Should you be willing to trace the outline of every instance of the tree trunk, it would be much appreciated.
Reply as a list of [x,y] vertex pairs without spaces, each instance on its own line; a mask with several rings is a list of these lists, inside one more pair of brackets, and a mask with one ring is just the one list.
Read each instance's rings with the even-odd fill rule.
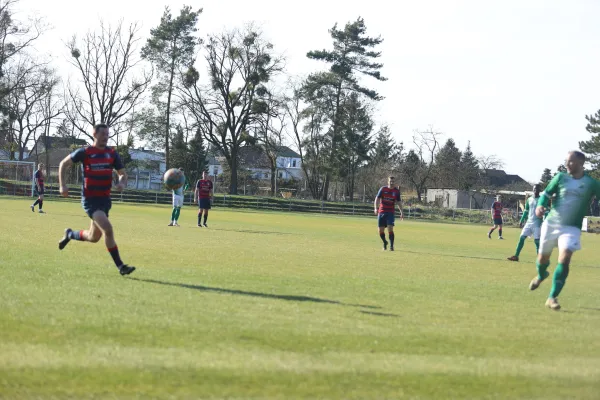
[[175,72],[175,61],[173,58],[171,66],[170,79],[168,89],[168,94],[166,108],[166,115],[165,138],[165,162],[167,171],[170,167],[170,154],[169,145],[170,123],[170,113],[171,101],[173,89],[173,83]]
[[231,157],[229,161],[230,171],[230,179],[229,194],[233,195],[237,194],[237,188],[238,170],[237,149],[231,149]]
[[330,178],[330,173],[328,172],[327,171],[326,175],[321,196],[321,198],[323,201],[327,201],[328,192],[329,188]]
[[271,196],[274,197],[275,195],[275,185],[277,177],[276,174],[277,174],[276,167],[272,162],[271,169]]

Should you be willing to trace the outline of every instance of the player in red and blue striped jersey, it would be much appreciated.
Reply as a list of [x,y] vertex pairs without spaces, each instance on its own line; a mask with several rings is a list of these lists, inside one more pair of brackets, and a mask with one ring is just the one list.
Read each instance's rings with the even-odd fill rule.
[[213,183],[208,179],[208,175],[206,171],[203,171],[202,175],[202,179],[197,181],[195,190],[194,197],[197,202],[199,206],[197,225],[198,227],[202,227],[201,223],[202,221],[202,216],[204,216],[203,223],[204,227],[208,227],[207,226],[208,211],[212,208],[213,190]]
[[109,127],[105,124],[99,124],[94,127],[93,135],[94,139],[93,145],[76,150],[61,161],[59,168],[60,193],[64,197],[68,197],[68,188],[65,183],[65,175],[70,166],[76,163],[82,163],[84,180],[82,191],[82,205],[86,213],[92,220],[89,230],[74,231],[69,228],[65,230],[65,235],[59,243],[59,249],[61,250],[72,240],[85,241],[97,243],[104,234],[105,243],[110,254],[121,275],[127,275],[134,271],[135,267],[126,265],[122,262],[114,236],[113,228],[108,218],[109,211],[111,207],[112,169],[118,170],[119,179],[116,189],[120,191],[126,186],[127,176],[122,162],[118,154],[113,148],[107,147],[109,135]]
[[39,207],[39,213],[44,213],[43,209],[42,211],[44,196],[44,172],[43,174],[44,163],[39,163],[37,169],[34,174],[35,186],[35,192],[38,196],[38,198],[30,207],[32,212],[34,212],[35,206],[38,205]]
[[403,215],[400,192],[398,188],[394,185],[395,179],[392,175],[388,179],[388,185],[380,188],[378,193],[374,202],[374,211],[377,216],[378,214],[378,225],[380,237],[383,242],[383,250],[387,250],[388,243],[385,237],[385,229],[387,226],[389,238],[390,251],[394,251],[394,242],[395,236],[394,232],[395,216],[395,206],[397,202],[400,213],[400,217],[403,221]]
[[496,201],[492,205],[491,210],[491,214],[493,221],[493,226],[488,233],[488,238],[491,239],[491,236],[495,229],[499,228],[498,229],[499,236],[498,239],[503,240],[502,232],[503,222],[502,214],[503,206],[501,202],[501,196],[497,196]]

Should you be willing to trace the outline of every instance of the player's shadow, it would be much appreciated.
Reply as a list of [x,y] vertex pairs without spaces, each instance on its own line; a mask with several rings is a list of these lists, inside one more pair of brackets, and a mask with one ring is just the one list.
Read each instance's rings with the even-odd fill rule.
[[268,231],[253,230],[243,229],[232,229],[214,228],[210,228],[210,230],[223,231],[229,232],[246,233],[256,234],[275,235],[291,235],[293,234],[288,232]]
[[401,316],[399,315],[390,313],[386,313],[369,311],[361,311],[363,310],[359,311],[364,314],[376,316],[389,317],[394,317],[396,318]]
[[483,260],[490,260],[497,261],[501,260],[499,258],[487,257],[476,256],[460,255],[448,254],[438,253],[422,252],[410,250],[400,250],[400,251],[405,253],[420,254],[434,256],[440,256],[458,258],[476,259]]
[[588,307],[581,307],[582,309],[594,311],[599,311],[600,313],[600,308]]
[[202,291],[247,296],[281,300],[303,302],[310,302],[332,304],[370,309],[382,309],[378,306],[344,303],[339,301],[307,296],[293,295],[283,295],[239,290],[188,284],[173,282],[169,282],[150,279],[133,278],[132,276],[131,280],[156,284],[183,288]]

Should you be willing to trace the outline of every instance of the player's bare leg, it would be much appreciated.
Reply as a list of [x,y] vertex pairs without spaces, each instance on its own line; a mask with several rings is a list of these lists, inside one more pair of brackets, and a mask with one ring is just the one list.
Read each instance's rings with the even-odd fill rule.
[[498,225],[493,225],[493,226],[488,233],[488,238],[491,239],[491,236],[494,231],[494,230],[498,228]]
[[127,275],[131,273],[135,270],[135,267],[130,267],[123,263],[120,257],[116,241],[115,241],[113,228],[106,214],[102,211],[95,211],[92,216],[94,224],[101,230],[104,235],[105,240],[105,244],[116,266],[122,275]]
[[388,226],[388,232],[390,247],[390,251],[394,251],[394,238],[395,240],[394,227],[392,226]]
[[59,243],[59,249],[63,250],[70,241],[70,240],[85,241],[95,243],[101,239],[102,235],[102,231],[92,220],[90,224],[90,228],[88,230],[84,230],[74,231],[70,228],[65,229],[65,234],[63,238]]

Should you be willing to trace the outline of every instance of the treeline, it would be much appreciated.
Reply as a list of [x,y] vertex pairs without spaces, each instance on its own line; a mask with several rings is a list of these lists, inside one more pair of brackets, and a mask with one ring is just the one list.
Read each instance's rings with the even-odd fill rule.
[[[127,149],[140,144],[165,153],[167,167],[183,167],[195,179],[205,167],[208,155],[218,158],[226,171],[230,194],[237,194],[240,171],[240,149],[248,145],[260,148],[275,173],[278,151],[287,145],[300,155],[306,189],[314,199],[331,199],[332,184],[343,184],[343,196],[351,200],[359,193],[371,197],[389,174],[395,174],[420,197],[427,187],[470,189],[486,185],[485,170],[502,167],[502,162],[494,155],[476,157],[469,145],[461,151],[452,140],[431,128],[413,132],[410,142],[396,141],[389,125],[374,118],[377,104],[384,100],[376,88],[387,80],[378,48],[384,38],[368,35],[365,21],[361,18],[330,29],[331,45],[329,49],[316,49],[306,54],[315,64],[315,72],[303,77],[287,76],[284,58],[255,25],[249,24],[206,35],[198,34],[204,11],[187,6],[175,13],[167,7],[147,38],[142,38],[138,23],[110,25],[100,22],[95,29],[66,41],[72,77],[69,81],[60,75],[47,56],[38,52],[33,44],[47,29],[42,20],[17,21],[15,10],[18,0],[8,0],[0,8],[0,111],[3,117],[0,128],[0,148],[8,150],[11,158],[22,160],[25,149],[39,139],[53,135],[91,140],[91,125],[102,122],[111,125],[112,141],[126,161],[130,161]],[[274,193],[276,174],[271,173],[271,189]]]

